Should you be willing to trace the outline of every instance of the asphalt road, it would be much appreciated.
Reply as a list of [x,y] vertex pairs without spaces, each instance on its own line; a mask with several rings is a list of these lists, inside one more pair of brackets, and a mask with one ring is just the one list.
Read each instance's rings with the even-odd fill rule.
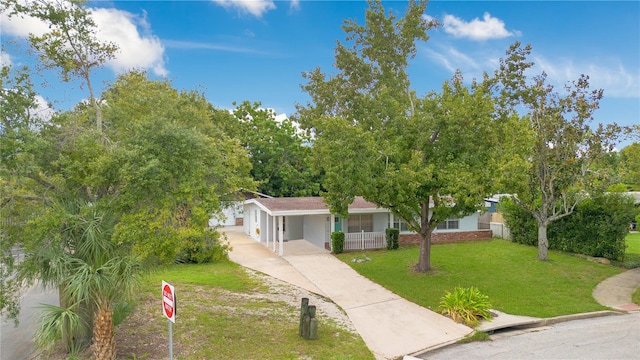
[[24,292],[21,305],[21,310],[19,318],[20,322],[18,327],[15,327],[13,320],[2,319],[0,326],[0,360],[24,360],[34,351],[35,347],[33,336],[37,328],[38,318],[40,310],[38,307],[42,304],[49,304],[58,305],[58,295],[56,290],[44,290],[38,286],[34,286]]
[[640,359],[640,312],[631,314],[607,316],[598,318],[571,321],[557,324],[517,335],[501,337],[492,341],[468,343],[449,347],[422,354],[418,358],[431,360],[446,359],[522,359],[526,360],[557,359]]

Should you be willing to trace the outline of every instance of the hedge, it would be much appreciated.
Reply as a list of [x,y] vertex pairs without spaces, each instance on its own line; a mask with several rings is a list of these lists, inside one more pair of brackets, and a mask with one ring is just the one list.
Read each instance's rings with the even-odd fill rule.
[[[626,245],[625,238],[628,232],[630,223],[638,211],[634,206],[633,200],[629,197],[616,193],[612,193],[586,199],[579,203],[572,214],[555,221],[550,224],[547,231],[549,248],[569,252],[621,261],[624,259]],[[531,213],[514,204],[510,199],[502,202],[506,222],[512,234],[512,241],[523,244],[537,246],[537,222]]]

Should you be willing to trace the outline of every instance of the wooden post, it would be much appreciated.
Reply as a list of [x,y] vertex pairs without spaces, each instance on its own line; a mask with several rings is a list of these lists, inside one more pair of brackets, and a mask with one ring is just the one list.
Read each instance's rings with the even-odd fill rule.
[[[308,340],[311,339],[311,325],[313,320],[315,320],[316,308],[316,306],[312,305],[308,307],[308,311],[305,317],[304,328],[304,338]],[[316,332],[317,334],[317,330],[316,328]],[[317,319],[316,322],[317,323]]]
[[309,340],[317,340],[318,338],[318,322],[316,318],[312,318],[310,324]]
[[309,299],[307,298],[302,298],[301,303],[300,321],[299,324],[299,336],[304,337],[303,328],[304,317],[306,313],[307,315],[308,309],[308,305]]

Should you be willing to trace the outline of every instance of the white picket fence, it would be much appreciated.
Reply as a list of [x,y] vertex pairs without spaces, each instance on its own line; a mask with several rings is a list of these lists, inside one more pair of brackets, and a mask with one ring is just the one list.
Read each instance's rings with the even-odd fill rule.
[[345,251],[354,250],[378,249],[387,247],[386,246],[385,232],[365,232],[363,231],[359,233],[345,233],[345,240],[344,249]]

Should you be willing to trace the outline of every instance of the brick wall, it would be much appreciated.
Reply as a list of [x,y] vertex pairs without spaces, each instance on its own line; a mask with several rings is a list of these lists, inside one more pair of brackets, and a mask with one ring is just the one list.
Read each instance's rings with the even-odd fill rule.
[[[448,232],[432,233],[432,244],[460,242],[467,241],[484,240],[492,238],[492,230],[476,230],[478,231],[454,232]],[[400,245],[415,244],[420,244],[420,238],[419,234],[400,234],[399,241]]]

